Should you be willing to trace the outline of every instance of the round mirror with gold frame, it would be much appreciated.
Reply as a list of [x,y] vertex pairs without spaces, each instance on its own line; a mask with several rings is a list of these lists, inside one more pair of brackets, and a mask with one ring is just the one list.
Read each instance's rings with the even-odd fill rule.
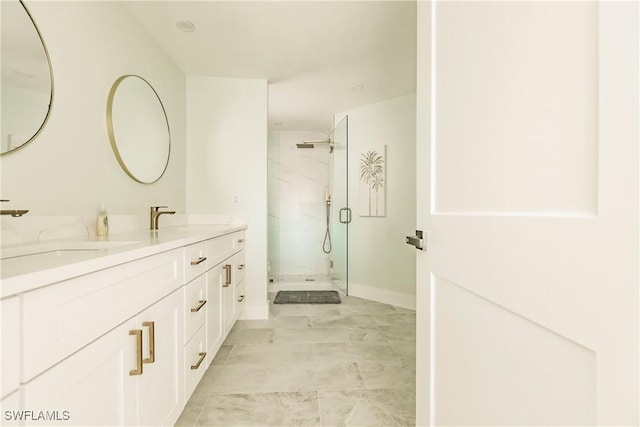
[[107,131],[114,154],[121,167],[129,177],[140,183],[149,184],[155,182],[162,177],[168,165],[170,154],[171,142],[169,125],[165,110],[160,98],[155,90],[148,81],[138,75],[125,75],[118,78],[114,83],[109,94],[107,104]]
[[0,0],[1,13],[0,18],[2,60],[1,65],[1,93],[0,154],[5,154],[23,147],[29,142],[34,140],[44,127],[50,115],[53,98],[53,76],[50,58],[41,34],[32,16],[22,1],[14,0]]

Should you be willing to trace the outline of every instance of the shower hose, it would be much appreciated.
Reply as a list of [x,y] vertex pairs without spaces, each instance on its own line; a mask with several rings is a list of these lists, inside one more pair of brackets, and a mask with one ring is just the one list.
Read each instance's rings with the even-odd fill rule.
[[332,249],[332,245],[330,231],[330,201],[326,201],[326,230],[324,239],[323,244],[323,252],[327,254],[331,253]]

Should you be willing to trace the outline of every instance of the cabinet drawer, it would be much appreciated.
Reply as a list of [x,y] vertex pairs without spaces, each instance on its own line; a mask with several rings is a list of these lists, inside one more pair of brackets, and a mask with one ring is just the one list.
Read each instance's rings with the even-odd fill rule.
[[184,339],[185,343],[189,340],[198,329],[205,323],[207,307],[206,290],[206,275],[204,274],[195,279],[184,287],[184,302],[185,330]]
[[244,255],[244,251],[241,251],[235,255],[235,265],[236,271],[234,280],[236,284],[240,284],[239,283],[244,281],[245,271],[246,267],[245,266]]
[[245,243],[245,233],[246,232],[242,231],[240,232],[234,233],[234,247],[235,251],[238,251],[244,249]]
[[208,269],[208,265],[212,266],[207,258],[207,247],[206,242],[201,242],[184,247],[184,259],[185,271],[184,282],[187,283],[202,274]]
[[234,234],[230,234],[211,239],[207,241],[207,252],[209,259],[209,268],[213,267],[221,262],[234,253],[234,245],[235,243]]
[[177,289],[182,285],[183,259],[181,249],[177,249],[62,282],[23,294],[23,340],[24,360],[23,382],[27,381],[102,335]]
[[208,357],[206,351],[206,329],[203,325],[196,333],[190,341],[184,346],[185,374],[185,396],[188,398],[192,394],[205,372],[208,365]]
[[245,290],[245,286],[244,282],[239,283],[241,284],[236,285],[235,290],[235,316],[238,317],[241,315],[243,306],[244,306],[244,301],[246,298]]

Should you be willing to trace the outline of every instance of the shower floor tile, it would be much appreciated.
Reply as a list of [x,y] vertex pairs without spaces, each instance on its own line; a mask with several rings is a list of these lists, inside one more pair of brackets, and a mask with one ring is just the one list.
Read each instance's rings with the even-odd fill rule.
[[190,399],[176,425],[244,426],[249,425],[271,426],[296,425],[348,426],[363,425],[415,425],[415,311],[353,297],[342,297],[341,308],[303,304],[271,305],[271,320],[238,321]]

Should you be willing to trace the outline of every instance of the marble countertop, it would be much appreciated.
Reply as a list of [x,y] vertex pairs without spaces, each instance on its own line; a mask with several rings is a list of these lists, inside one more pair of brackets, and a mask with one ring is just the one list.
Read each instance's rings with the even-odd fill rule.
[[[163,228],[157,231],[143,230],[115,233],[105,237],[86,237],[17,245],[3,246],[0,274],[0,299],[79,276],[115,266],[170,250],[227,234],[246,229],[247,225],[216,224],[214,225],[186,225]],[[33,255],[19,256],[22,249],[32,251],[35,246],[42,247],[42,252]],[[14,253],[18,256],[9,257]]]

